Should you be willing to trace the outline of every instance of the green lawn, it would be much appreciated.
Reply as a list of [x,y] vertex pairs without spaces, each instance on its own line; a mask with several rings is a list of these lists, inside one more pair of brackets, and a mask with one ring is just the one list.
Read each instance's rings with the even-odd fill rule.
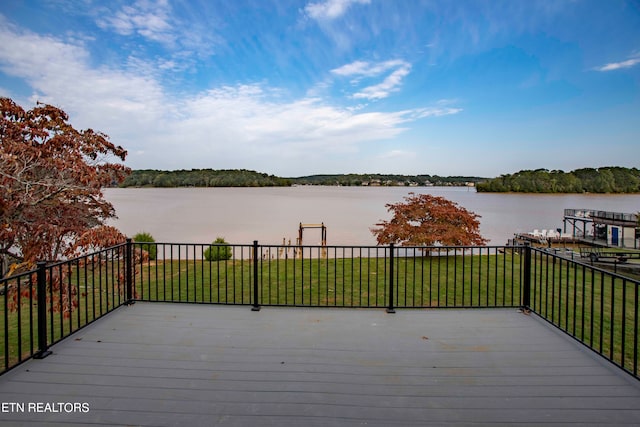
[[[394,305],[398,307],[520,306],[520,268],[518,256],[509,254],[468,256],[451,255],[397,258],[394,267]],[[300,260],[296,258],[259,260],[259,305],[333,306],[348,307],[386,307],[389,302],[390,265],[388,259],[363,257],[349,258],[318,258]],[[155,261],[139,266],[136,281],[136,291],[138,299],[154,301],[210,302],[228,304],[252,304],[253,262],[245,260],[210,262],[198,260],[182,261]]]

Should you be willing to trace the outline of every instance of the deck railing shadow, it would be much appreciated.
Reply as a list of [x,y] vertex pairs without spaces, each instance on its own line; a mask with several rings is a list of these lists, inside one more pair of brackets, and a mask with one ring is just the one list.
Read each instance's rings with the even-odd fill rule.
[[129,242],[71,260],[51,264],[39,263],[36,270],[0,280],[0,332],[3,345],[0,359],[2,374],[32,357],[48,356],[50,346],[119,307],[136,301],[244,305],[257,312],[264,306],[379,308],[391,313],[398,309],[423,308],[516,308],[539,316],[638,379],[639,291],[640,283],[636,280],[582,263],[563,253],[553,253],[525,246],[444,247],[348,246],[299,246],[248,244],[135,243]]

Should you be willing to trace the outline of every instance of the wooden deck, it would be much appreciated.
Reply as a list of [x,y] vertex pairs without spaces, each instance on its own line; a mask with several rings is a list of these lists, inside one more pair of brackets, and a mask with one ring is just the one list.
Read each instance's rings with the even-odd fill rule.
[[0,425],[132,425],[155,426],[209,425],[236,426],[316,426],[507,425],[640,425],[640,383],[533,315],[526,315],[513,309],[439,310],[399,310],[395,315],[376,310],[276,308],[265,307],[259,312],[251,312],[249,307],[140,303],[123,307],[51,348],[54,354],[43,360],[31,360],[0,377]]

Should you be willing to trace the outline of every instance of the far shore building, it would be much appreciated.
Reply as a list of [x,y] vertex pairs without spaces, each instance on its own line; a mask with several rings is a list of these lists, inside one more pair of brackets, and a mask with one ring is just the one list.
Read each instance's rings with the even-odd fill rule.
[[[629,248],[638,249],[640,245],[640,239],[638,219],[638,214],[603,211],[588,209],[565,209],[563,222],[565,233],[570,232],[574,238],[581,238],[586,241],[591,241],[594,243],[612,247]],[[568,232],[567,226],[571,227]]]

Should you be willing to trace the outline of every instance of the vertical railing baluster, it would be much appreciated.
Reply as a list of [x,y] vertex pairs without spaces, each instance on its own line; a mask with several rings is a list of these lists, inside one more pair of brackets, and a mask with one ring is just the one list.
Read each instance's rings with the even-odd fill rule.
[[634,376],[638,377],[638,362],[639,356],[638,352],[639,348],[639,334],[640,336],[639,325],[640,321],[639,316],[639,304],[640,306],[639,297],[639,290],[640,286],[637,283],[633,285],[634,287],[634,340],[633,344],[634,348],[633,352],[634,356],[633,361],[633,372]]

